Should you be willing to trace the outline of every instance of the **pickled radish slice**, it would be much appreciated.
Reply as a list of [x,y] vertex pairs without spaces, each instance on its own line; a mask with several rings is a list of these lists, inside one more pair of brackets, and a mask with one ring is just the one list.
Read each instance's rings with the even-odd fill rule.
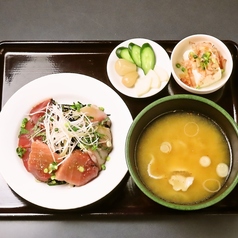
[[204,167],[206,167],[210,166],[211,162],[211,159],[207,156],[202,156],[199,161],[200,165]]
[[123,76],[122,81],[123,85],[129,88],[133,87],[135,84],[139,76],[137,72],[135,71],[131,71],[133,72],[127,73],[127,74]]
[[157,76],[158,74],[161,81],[162,82],[167,82],[169,80],[169,76],[167,72],[164,68],[161,67],[156,65],[154,69],[154,70],[157,74]]
[[227,165],[228,164],[223,163],[219,163],[216,168],[216,171],[219,177],[226,177],[228,175],[229,169]]
[[161,83],[160,79],[158,75],[155,71],[151,69],[147,74],[146,77],[151,77],[151,88],[159,88],[161,84]]
[[123,59],[118,59],[115,64],[115,69],[118,75],[123,76],[131,72],[136,72],[137,68],[135,64],[127,60]]
[[151,78],[146,76],[143,77],[138,79],[135,85],[135,89],[138,96],[141,96],[147,93],[151,88]]

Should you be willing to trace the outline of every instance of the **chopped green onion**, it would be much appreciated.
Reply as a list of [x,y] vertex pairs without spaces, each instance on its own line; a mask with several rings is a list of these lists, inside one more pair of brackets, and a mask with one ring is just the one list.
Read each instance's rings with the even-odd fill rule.
[[79,172],[84,172],[85,170],[86,169],[82,166],[80,166],[77,168]]
[[30,132],[28,130],[24,128],[20,128],[20,130],[19,135],[28,134]]
[[19,156],[21,159],[26,152],[26,149],[21,147],[17,147],[16,151],[18,156]]
[[50,162],[48,169],[50,174],[51,173],[53,172],[51,171],[54,171],[58,169],[58,164],[55,162],[51,163]]
[[25,128],[28,121],[27,117],[26,119],[25,117],[22,121],[21,126],[21,128]]
[[48,182],[48,185],[57,185],[57,181],[56,180],[52,180]]
[[19,135],[26,134],[27,134],[30,132],[26,129],[25,128],[28,121],[28,119],[26,118],[24,118],[21,123],[21,125]]
[[98,146],[96,144],[92,146],[92,150],[94,151],[98,149]]
[[185,66],[184,68],[183,66],[181,69],[182,72],[185,72],[186,70]]
[[181,66],[180,62],[179,64],[178,62],[176,65],[177,68],[180,68]]
[[76,111],[80,111],[81,107],[82,109],[82,104],[78,102],[76,103],[72,103],[74,104],[70,106],[70,108]]

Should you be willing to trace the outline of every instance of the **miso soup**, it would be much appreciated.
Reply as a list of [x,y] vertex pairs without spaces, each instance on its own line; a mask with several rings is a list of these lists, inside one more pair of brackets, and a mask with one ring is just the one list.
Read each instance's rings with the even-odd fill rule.
[[193,204],[207,199],[219,191],[224,184],[229,174],[230,166],[230,151],[229,144],[224,134],[218,126],[212,121],[206,117],[199,114],[178,111],[180,112],[172,112],[162,116],[153,121],[143,132],[138,142],[137,149],[137,164],[139,173],[145,185],[155,194],[164,200],[179,204]]

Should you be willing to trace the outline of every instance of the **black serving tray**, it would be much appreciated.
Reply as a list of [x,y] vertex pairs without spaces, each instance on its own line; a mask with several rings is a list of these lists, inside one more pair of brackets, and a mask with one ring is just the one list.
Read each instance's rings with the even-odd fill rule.
[[[172,76],[167,86],[160,92],[152,97],[141,99],[130,98],[122,94],[115,89],[110,82],[107,75],[106,68],[107,60],[111,51],[122,41],[71,41],[69,42],[4,42],[0,43],[0,85],[1,89],[0,106],[2,107],[11,96],[21,87],[25,84],[39,77],[50,74],[59,73],[78,73],[87,75],[95,78],[107,84],[117,92],[128,106],[133,118],[146,106],[157,99],[166,96],[176,94],[183,94],[187,92],[177,85]],[[124,216],[151,215],[164,216],[169,214],[174,215],[188,212],[179,211],[167,208],[155,203],[144,195],[137,187],[128,173],[120,184],[107,196],[94,204],[83,208],[65,211],[58,211],[39,207],[24,200],[11,190],[0,175],[0,219],[10,218],[17,219],[23,217],[33,219],[46,219],[74,219],[79,217],[96,216]],[[214,93],[202,96],[214,101],[225,109],[234,119],[237,123],[238,117],[238,46],[235,42],[224,40],[232,55],[234,65],[232,74],[229,80],[224,87]],[[191,211],[188,213],[202,214],[238,214],[238,187],[236,187],[227,197],[217,204],[205,209],[197,211]],[[170,55],[177,41],[155,41],[159,43]]]

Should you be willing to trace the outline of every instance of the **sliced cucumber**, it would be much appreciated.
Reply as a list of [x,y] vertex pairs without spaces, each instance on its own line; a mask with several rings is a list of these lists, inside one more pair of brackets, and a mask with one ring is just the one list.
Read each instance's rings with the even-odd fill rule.
[[156,61],[156,57],[153,49],[149,43],[144,43],[141,48],[141,53],[140,58],[141,56],[141,67],[144,72],[145,76],[149,71],[150,69],[154,69]]
[[141,68],[141,47],[138,45],[131,42],[128,46],[129,53],[134,62],[137,66]]
[[116,54],[118,58],[121,58],[129,61],[133,63],[134,63],[134,62],[130,55],[129,51],[127,47],[120,47],[116,49]]

